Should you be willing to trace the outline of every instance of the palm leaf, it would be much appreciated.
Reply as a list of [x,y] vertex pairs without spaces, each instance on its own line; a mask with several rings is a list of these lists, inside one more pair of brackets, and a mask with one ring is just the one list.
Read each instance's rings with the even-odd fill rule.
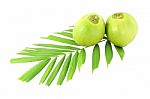
[[[60,68],[63,63],[65,56],[63,57],[53,70],[53,68],[55,64],[57,58],[56,57],[67,54],[67,53],[71,53],[70,54],[66,60],[61,71],[60,76],[59,74],[58,84],[62,84],[63,81],[67,73],[69,66],[71,66],[73,70],[74,68],[73,67],[77,65],[77,58],[78,52],[77,51],[81,49],[80,48],[75,42],[72,38],[72,29],[69,29],[62,32],[56,32],[56,34],[60,35],[71,38],[69,39],[60,37],[52,35],[50,35],[47,37],[45,38],[47,39],[59,42],[62,43],[69,44],[71,45],[65,45],[65,46],[58,44],[33,44],[36,46],[40,46],[37,48],[38,47],[34,48],[30,47],[25,49],[18,53],[16,53],[20,55],[24,55],[27,57],[14,58],[10,60],[12,64],[13,63],[23,63],[30,62],[41,61],[41,62],[30,69],[22,75],[19,79],[23,81],[29,82],[31,80],[47,65],[49,61],[47,62],[46,60],[48,59],[50,60],[51,57],[55,57],[52,61],[48,66],[43,75],[41,78],[40,83],[44,83],[47,78],[48,78],[46,85],[48,85],[49,86],[55,78],[57,74],[58,73]],[[73,61],[72,59],[72,65],[70,65],[71,58],[72,52],[74,52],[76,51]],[[73,77],[73,75],[75,70],[74,69],[73,71],[68,74],[71,75],[67,77]],[[51,73],[50,77],[47,76]],[[75,65],[73,64],[76,63]],[[69,70],[71,71],[71,69]]]
[[73,38],[72,33],[64,32],[56,32],[56,34],[62,35],[66,37]]
[[71,46],[67,46],[63,45],[65,46],[53,44],[33,44],[37,46],[46,47],[53,48],[62,49],[75,50],[80,50],[80,48]]
[[29,56],[42,57],[54,57],[58,55],[64,55],[64,53],[39,53],[33,52],[35,53],[27,52],[20,52],[22,53],[17,53],[17,54]]
[[73,32],[73,29],[67,29],[69,30],[64,30],[68,32]]
[[125,53],[125,52],[123,48],[124,47],[119,47],[114,45],[116,50],[117,50],[118,53],[121,59],[122,61]]
[[57,53],[70,52],[74,52],[70,50],[61,49],[63,50],[55,49],[41,48],[29,48],[24,50],[23,50],[19,53],[17,54],[26,53],[35,53],[40,54],[45,53],[46,54],[53,53],[53,54]]
[[[43,48],[27,48],[31,51],[42,52],[52,52],[50,53],[54,52],[52,53],[61,52],[73,52],[71,50],[67,50],[63,49],[59,50],[60,49],[55,49]],[[26,51],[26,50],[25,49],[25,51]]]
[[92,73],[97,67],[98,69],[100,58],[100,49],[98,44],[96,44],[93,49],[92,58]]
[[20,58],[15,58],[10,60],[11,63],[20,63],[33,62],[43,60],[47,57],[22,57]]
[[47,65],[50,60],[51,59],[48,59],[44,60],[39,63],[30,69],[22,75],[19,79],[20,80],[27,82],[28,82],[34,78],[43,68]]
[[73,40],[65,38],[55,36],[51,35],[47,36],[49,37],[44,37],[42,38],[47,39],[59,42],[72,45],[77,45],[77,43]]
[[108,67],[108,63],[109,65],[113,57],[113,53],[112,48],[110,41],[107,41],[105,45],[105,54],[107,65]]

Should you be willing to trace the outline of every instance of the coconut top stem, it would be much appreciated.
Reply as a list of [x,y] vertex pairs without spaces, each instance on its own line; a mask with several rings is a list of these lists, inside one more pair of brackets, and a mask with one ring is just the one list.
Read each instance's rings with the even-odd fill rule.
[[99,16],[95,15],[90,15],[89,18],[90,22],[95,23],[93,24],[98,24],[99,20]]
[[112,18],[117,19],[122,19],[124,17],[123,13],[114,13],[112,16]]

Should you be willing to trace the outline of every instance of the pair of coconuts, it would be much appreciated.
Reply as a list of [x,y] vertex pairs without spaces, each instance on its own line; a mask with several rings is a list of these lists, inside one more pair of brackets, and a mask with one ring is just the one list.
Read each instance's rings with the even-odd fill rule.
[[73,38],[78,45],[85,46],[90,46],[94,45],[98,43],[103,39],[105,34],[106,34],[108,40],[114,44],[115,45],[121,47],[123,47],[129,44],[135,37],[137,33],[138,27],[137,23],[133,16],[127,13],[123,12],[124,13],[115,13],[108,17],[108,18],[105,25],[105,23],[103,18],[99,15],[95,13],[91,13],[84,16],[80,18],[78,22],[75,25],[73,29]]

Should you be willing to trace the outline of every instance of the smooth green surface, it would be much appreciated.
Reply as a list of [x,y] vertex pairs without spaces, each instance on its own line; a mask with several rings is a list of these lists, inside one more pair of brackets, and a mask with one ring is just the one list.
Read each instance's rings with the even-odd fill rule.
[[70,67],[69,70],[67,77],[67,80],[71,80],[72,79],[76,69],[78,60],[78,52],[77,50],[72,59],[69,67]]
[[123,13],[123,18],[121,19],[116,19],[112,17],[114,15],[109,16],[107,20],[106,27],[106,33],[109,40],[110,41],[115,45],[121,47],[123,47],[129,44],[134,39],[136,35],[138,30],[138,26],[136,20],[135,21],[134,17],[127,13]]
[[113,53],[112,48],[110,41],[107,41],[105,45],[105,54],[107,65],[108,67],[108,63],[109,65],[113,57]]
[[[102,17],[94,13],[89,13],[91,14],[88,14],[80,18],[79,20],[75,25],[73,31],[73,37],[76,43],[83,46],[89,46],[94,45],[101,41],[101,40],[104,36],[105,30],[105,25],[104,21]],[[95,24],[90,21],[89,18],[89,17],[93,15],[95,15],[99,18],[98,23]]]
[[100,49],[98,44],[96,44],[93,49],[92,56],[92,72],[97,68],[98,68],[100,60]]

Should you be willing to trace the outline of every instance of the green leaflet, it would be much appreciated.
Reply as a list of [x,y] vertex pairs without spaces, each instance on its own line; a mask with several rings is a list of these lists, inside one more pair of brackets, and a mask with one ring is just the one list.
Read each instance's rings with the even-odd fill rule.
[[117,50],[118,53],[121,59],[122,61],[125,53],[123,47],[119,47],[114,45],[116,50]]
[[30,69],[22,75],[19,79],[19,80],[23,81],[28,82],[34,78],[43,68],[47,65],[50,60],[50,58],[48,59],[46,59],[42,61]]
[[47,57],[46,56],[54,57],[55,56],[64,54],[64,52],[73,52],[69,50],[63,50],[53,49],[39,48],[28,48],[26,49],[25,49],[18,53],[17,54],[25,55],[32,56],[45,57],[43,56]]
[[97,68],[98,68],[100,60],[100,49],[98,44],[96,44],[93,49],[92,58],[92,72]]
[[72,33],[62,32],[57,32],[55,33],[61,35],[71,38],[73,38],[72,35]]
[[62,65],[65,58],[65,54],[56,66],[48,79],[46,83],[47,86],[50,86],[53,80],[54,80],[58,73],[61,67],[61,65]]
[[29,49],[39,52],[49,52],[53,53],[60,52],[73,52],[71,50],[61,49],[62,50],[58,49],[54,49],[44,48],[29,48]]
[[70,67],[69,70],[67,77],[67,80],[71,80],[72,79],[76,69],[78,58],[78,52],[77,50],[72,59],[69,67]]
[[68,32],[73,32],[73,29],[67,29],[69,30],[64,30]]
[[47,39],[59,42],[73,45],[77,45],[77,43],[73,40],[64,38],[51,35],[49,35],[49,36],[45,38],[45,37],[43,38]]
[[47,57],[22,57],[20,58],[15,58],[10,60],[11,63],[20,63],[33,62],[43,60]]
[[30,56],[41,57],[56,57],[58,55],[63,55],[65,53],[40,53],[32,52],[34,53],[28,52],[20,52],[22,53],[17,53],[17,54]]
[[52,44],[35,44],[33,45],[45,47],[55,48],[62,49],[75,50],[79,50],[80,48],[69,46],[65,46]]
[[112,48],[110,41],[107,40],[107,41],[105,45],[105,54],[107,65],[108,67],[108,63],[109,65],[113,57],[113,53]]
[[78,56],[78,66],[79,72],[81,67],[85,62],[86,56],[86,54],[85,49],[83,48],[80,52]]
[[57,59],[57,58],[56,56],[50,64],[49,64],[42,77],[40,81],[40,83],[44,83],[46,79],[50,73],[54,66]]
[[67,57],[62,69],[62,70],[59,76],[57,83],[59,85],[61,85],[65,78],[69,67],[72,55],[70,52],[70,55]]
[[61,49],[63,50],[55,49],[41,48],[28,48],[23,50],[19,53],[38,53],[36,54],[40,53],[38,54],[42,53],[41,54],[43,53],[48,54],[53,53],[51,54],[59,53],[68,52],[72,52],[73,51],[69,50]]

